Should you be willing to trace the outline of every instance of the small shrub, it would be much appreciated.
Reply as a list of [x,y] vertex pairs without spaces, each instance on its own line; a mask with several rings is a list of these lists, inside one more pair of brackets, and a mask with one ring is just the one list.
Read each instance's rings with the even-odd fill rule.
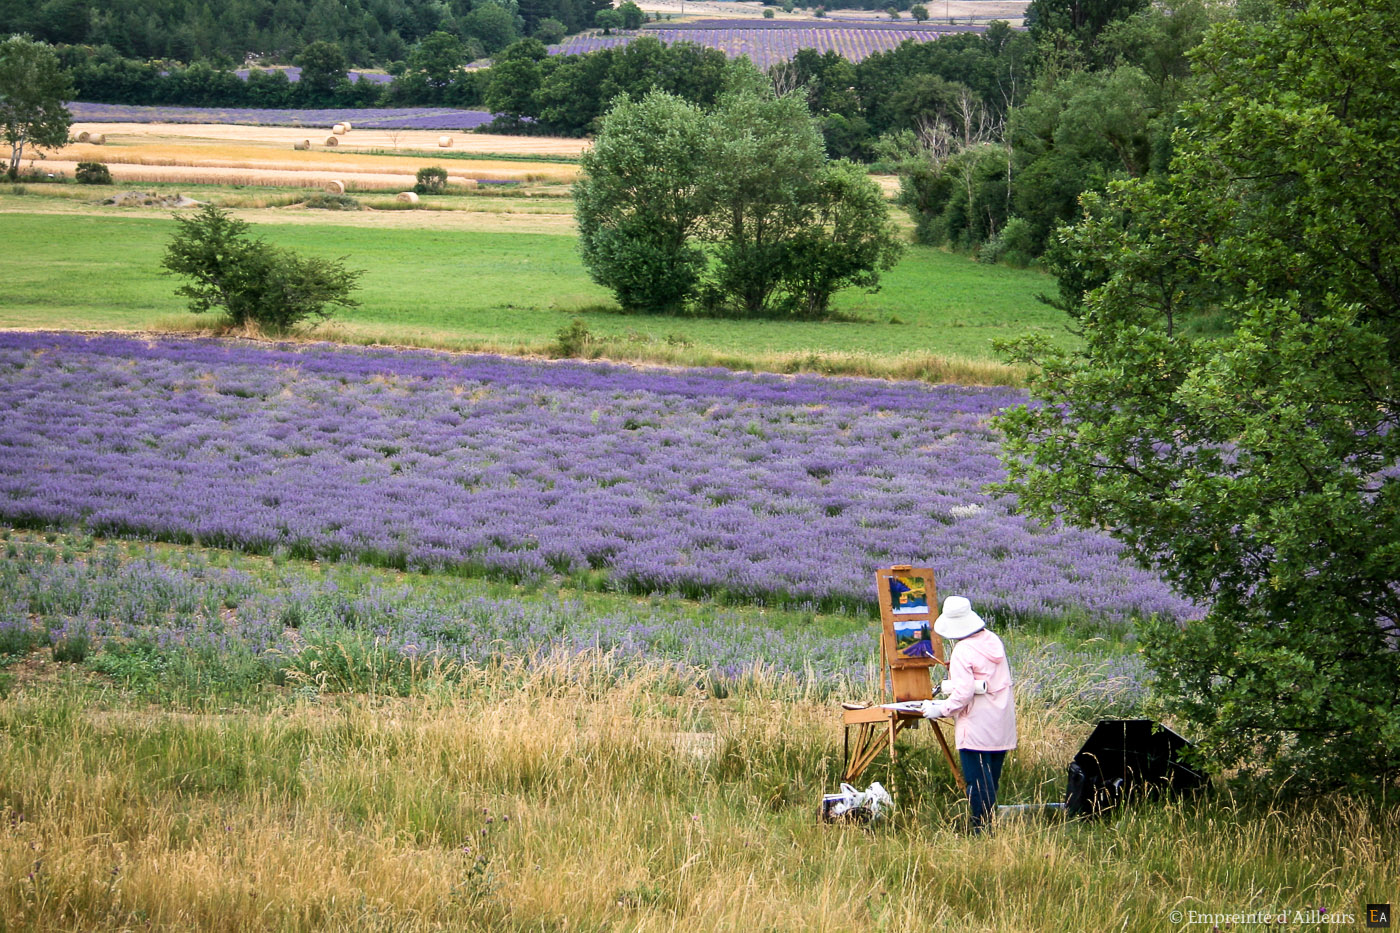
[[[148,638],[138,638],[126,643],[106,641],[102,650],[92,657],[88,664],[91,669],[131,685],[159,680],[168,672],[173,658]],[[84,642],[82,648],[85,658],[91,647]],[[55,646],[55,659],[58,650]]]
[[422,195],[433,194],[440,194],[446,191],[448,176],[446,170],[439,166],[425,166],[416,172],[416,182],[413,189],[415,193]]
[[362,209],[361,203],[355,198],[349,195],[325,193],[318,193],[304,200],[304,207],[312,209],[335,210],[349,210],[358,211]]
[[574,318],[569,325],[562,328],[557,332],[555,341],[549,348],[552,356],[563,358],[582,356],[590,344],[596,343],[596,338],[592,335],[582,318]]
[[41,643],[41,635],[26,622],[21,619],[7,624],[0,625],[0,659],[10,659],[23,657],[37,644]]
[[764,9],[763,14],[764,19],[773,19],[775,15],[773,9]]
[[1030,223],[1023,218],[1011,217],[995,237],[986,242],[977,252],[977,261],[989,264],[1000,262],[1022,268],[1030,264],[1034,252],[1035,240]]
[[80,630],[63,635],[53,642],[53,661],[61,663],[82,663],[88,656],[91,649],[91,639],[88,633]]
[[253,323],[273,333],[284,333],[307,318],[326,319],[334,314],[330,306],[355,307],[359,303],[350,297],[362,272],[345,268],[340,261],[306,256],[248,237],[249,225],[208,204],[192,217],[175,216],[177,228],[161,264],[168,272],[188,278],[191,282],[178,288],[177,293],[190,299],[189,309],[195,314],[217,309],[226,312],[233,327],[243,327]]
[[107,185],[112,183],[112,178],[109,170],[105,163],[87,161],[78,163],[75,172],[75,178],[78,183],[92,185]]
[[47,171],[31,167],[28,171],[19,172],[11,179],[31,183],[64,183],[68,180],[66,174],[61,171]]

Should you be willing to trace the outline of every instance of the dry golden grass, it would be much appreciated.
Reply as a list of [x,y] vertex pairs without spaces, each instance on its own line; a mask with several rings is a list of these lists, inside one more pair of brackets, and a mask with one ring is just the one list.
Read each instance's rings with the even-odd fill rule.
[[242,171],[252,169],[286,172],[351,172],[362,175],[383,174],[413,176],[420,167],[442,167],[452,178],[536,180],[570,183],[578,176],[578,166],[570,164],[481,159],[419,159],[348,152],[278,150],[248,145],[177,145],[159,143],[98,147],[76,142],[55,153],[55,158],[72,161],[103,161],[110,165],[131,165],[233,169]]
[[[433,159],[431,155],[397,156],[371,154],[354,150],[405,148],[366,134],[337,137],[334,149],[314,143],[309,150],[294,148],[306,138],[304,128],[224,127],[215,135],[176,135],[166,132],[170,127],[129,125],[124,132],[108,131],[106,146],[77,141],[54,153],[54,158],[45,162],[46,170],[72,174],[78,161],[104,161],[117,183],[173,182],[183,184],[297,187],[319,188],[334,180],[344,181],[351,190],[400,191],[413,187],[418,169],[434,165],[447,171],[449,186],[471,187],[481,180],[500,180],[565,185],[577,178],[578,166],[571,164],[490,159]],[[79,138],[100,126],[91,125],[73,136]],[[474,151],[468,146],[452,146],[453,150]],[[147,131],[133,133],[131,126]],[[518,148],[499,150],[529,152]]]
[[[461,682],[409,699],[344,696],[208,714],[132,707],[60,686],[24,688],[0,702],[0,782],[7,830],[0,838],[0,912],[14,928],[105,930],[990,930],[1163,930],[1170,910],[1327,909],[1354,912],[1394,891],[1398,813],[1339,802],[1303,807],[1241,806],[1229,798],[1134,807],[1114,821],[1085,827],[1008,820],[993,838],[968,838],[955,830],[960,804],[926,734],[906,739],[896,818],[872,830],[819,824],[815,804],[835,784],[839,743],[837,710],[776,685],[727,700],[702,699],[666,669],[623,672],[606,656],[470,672]],[[1002,793],[1059,771],[1083,728],[1023,698],[1023,745],[1009,761]]]
[[[604,337],[591,340],[583,349],[581,358],[638,364],[689,367],[720,367],[737,371],[797,373],[918,380],[941,384],[1000,386],[1025,386],[1030,372],[1027,367],[951,355],[908,353],[894,355],[830,352],[733,352],[712,348]],[[536,356],[549,354],[552,341],[506,341],[463,338],[450,330],[396,329],[382,324],[335,321],[318,328],[314,337],[352,344],[415,347],[498,354]]]
[[[262,127],[231,124],[175,124],[87,123],[74,123],[70,134],[75,137],[84,132],[106,134],[109,144],[171,141],[221,143],[258,143],[290,149],[294,143],[308,138],[317,139],[329,132],[331,127]],[[547,156],[576,156],[590,145],[588,140],[547,137],[535,137],[469,133],[454,133],[452,151]],[[356,128],[339,139],[338,146],[352,149],[421,150],[436,150],[440,132],[431,130],[412,130],[392,131]]]

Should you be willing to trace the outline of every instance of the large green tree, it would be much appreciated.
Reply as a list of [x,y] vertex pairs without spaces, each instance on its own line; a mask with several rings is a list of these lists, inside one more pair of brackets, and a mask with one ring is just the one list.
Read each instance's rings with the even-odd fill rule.
[[744,316],[825,316],[832,294],[844,287],[878,288],[879,274],[892,266],[902,248],[877,185],[851,163],[828,163],[813,119],[799,96],[776,97],[764,78],[753,70],[734,75],[735,88],[708,111],[664,91],[653,91],[637,103],[622,95],[603,119],[595,145],[583,160],[584,175],[574,187],[583,258],[595,280],[612,289],[625,309],[673,312],[698,299],[708,312]]
[[73,95],[68,76],[55,54],[47,45],[33,41],[24,36],[12,36],[0,43],[0,127],[10,148],[7,175],[15,179],[26,146],[37,150],[59,148],[66,143],[72,115],[63,104]]
[[1024,508],[1041,517],[1107,529],[1201,606],[1199,619],[1150,621],[1143,629],[1146,657],[1167,707],[1189,721],[1216,763],[1289,777],[1291,786],[1394,787],[1400,758],[1400,253],[1400,5],[1359,0],[1305,0],[1280,5],[1261,23],[1229,22],[1213,28],[1195,59],[1195,103],[1185,109],[1169,174],[1116,183],[1105,197],[1088,197],[1083,221],[1062,233],[1052,259],[1084,343],[1073,353],[1022,350],[1043,367],[1032,388],[1037,404],[1003,417],[1010,482]]
[[706,156],[711,119],[694,105],[662,92],[652,92],[638,102],[619,97],[595,143],[580,159],[584,175],[573,189],[583,262],[597,282],[613,290],[625,310],[677,311],[693,291],[704,267],[704,253],[691,241],[708,207],[703,189],[708,163]]
[[348,84],[348,64],[345,54],[338,44],[326,40],[309,43],[296,57],[295,62],[301,69],[297,92],[308,103],[328,104],[333,100],[337,92]]
[[705,234],[719,258],[711,292],[720,304],[750,317],[767,313],[791,271],[793,240],[812,225],[812,209],[819,199],[819,186],[825,163],[823,141],[803,99],[796,95],[775,96],[754,85],[726,97],[717,111],[710,160],[714,206],[705,222]]

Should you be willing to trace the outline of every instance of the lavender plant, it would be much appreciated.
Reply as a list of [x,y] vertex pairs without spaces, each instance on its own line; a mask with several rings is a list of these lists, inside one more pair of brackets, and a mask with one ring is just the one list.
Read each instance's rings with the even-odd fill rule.
[[299,109],[220,108],[126,105],[74,102],[68,105],[75,122],[192,123],[224,123],[267,126],[328,127],[337,122],[348,121],[357,127],[372,129],[470,130],[490,122],[494,115],[484,111],[443,108],[357,108]]
[[[218,567],[197,550],[127,548],[109,543],[87,553],[75,553],[61,537],[51,544],[28,541],[0,558],[0,654],[13,660],[44,644],[52,644],[54,661],[85,664],[134,688],[186,691],[193,696],[232,692],[272,682],[296,685],[312,696],[322,690],[409,693],[433,677],[450,679],[472,669],[522,663],[527,667],[582,655],[602,660],[620,678],[640,664],[674,664],[676,687],[719,695],[785,686],[808,695],[851,697],[867,690],[876,650],[876,625],[867,619],[816,619],[804,612],[778,618],[751,610],[699,607],[662,599],[645,602],[587,595],[491,594],[485,584],[448,577],[411,578],[345,565],[317,568],[290,560]],[[1048,644],[1038,635],[1008,633],[1022,690],[1088,717],[1134,710],[1145,692],[1138,656]]]
[[852,62],[859,62],[874,54],[894,49],[907,41],[930,42],[955,32],[983,32],[986,26],[930,26],[909,22],[878,22],[814,24],[810,22],[757,22],[750,20],[715,20],[693,25],[671,24],[650,27],[628,34],[574,36],[548,48],[551,55],[573,55],[626,45],[642,36],[653,37],[665,43],[688,42],[723,51],[730,58],[748,57],[761,71],[791,59],[802,49],[814,49],[821,53],[832,51]]
[[969,593],[1006,621],[1079,615],[1116,622],[1151,613],[1183,619],[1197,610],[1128,562],[1108,536],[1026,520],[982,487],[1003,475],[989,416],[1023,397],[1014,390],[699,371],[661,371],[572,362],[551,363],[423,352],[169,339],[6,333],[0,341],[0,520],[312,558],[342,558],[394,567],[536,581],[560,574],[607,589],[757,603],[871,610],[873,570],[903,562],[938,567],[941,591]]

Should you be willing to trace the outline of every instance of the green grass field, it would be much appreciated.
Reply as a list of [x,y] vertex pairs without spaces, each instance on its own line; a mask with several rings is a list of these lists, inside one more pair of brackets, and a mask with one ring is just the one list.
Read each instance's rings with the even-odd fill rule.
[[[29,631],[43,646],[17,650],[11,624],[0,657],[0,926],[10,930],[740,931],[986,930],[1008,931],[1213,929],[1172,919],[1174,913],[1287,915],[1286,927],[1361,916],[1365,904],[1395,902],[1400,810],[1341,799],[1280,802],[1223,788],[1211,796],[1140,803],[1097,823],[1007,817],[990,839],[960,832],[960,796],[926,728],[904,735],[899,765],[867,773],[895,788],[896,811],[875,826],[821,824],[816,802],[840,780],[839,701],[860,687],[791,676],[753,677],[716,692],[699,668],[663,654],[644,662],[594,651],[466,666],[419,664],[381,648],[364,619],[349,618],[325,631],[309,617],[297,629],[308,642],[340,648],[283,658],[281,675],[245,646],[157,636],[188,630],[191,615],[230,623],[263,593],[333,591],[348,599],[403,590],[432,596],[578,602],[574,615],[663,612],[674,628],[709,625],[722,610],[730,632],[753,626],[842,637],[873,621],[523,587],[459,578],[0,528],[0,588],[30,609]],[[1019,748],[1009,756],[1001,800],[1038,803],[1063,794],[1066,761],[1105,709],[1018,684]],[[75,655],[65,613],[92,600],[130,618],[125,635]],[[1111,659],[1131,647],[1115,640],[1088,639],[1082,653],[1056,662],[1070,680],[1090,684],[1094,658]],[[1037,633],[1005,631],[1012,662],[1024,664],[1073,632]],[[171,569],[229,583],[201,600],[165,582]],[[21,594],[36,573],[56,582]]]
[[[357,309],[345,312],[317,333],[343,340],[518,352],[542,352],[574,317],[582,316],[596,341],[589,355],[758,369],[805,369],[938,378],[962,373],[970,381],[1014,381],[1015,374],[994,362],[992,340],[1033,332],[1068,341],[1062,315],[1035,300],[1053,284],[1043,273],[979,265],[964,256],[913,246],[876,295],[849,290],[838,297],[836,309],[860,320],[849,322],[742,321],[631,315],[614,312],[610,294],[587,278],[570,234],[383,227],[329,213],[306,211],[312,222],[261,222],[257,211],[246,214],[270,242],[316,254],[345,257],[348,265],[365,270]],[[141,330],[193,327],[214,322],[188,315],[174,292],[177,281],[160,273],[159,262],[174,223],[160,211],[27,212],[39,197],[0,195],[0,239],[15,246],[0,253],[0,327]],[[960,361],[962,369],[940,370],[938,361]]]

